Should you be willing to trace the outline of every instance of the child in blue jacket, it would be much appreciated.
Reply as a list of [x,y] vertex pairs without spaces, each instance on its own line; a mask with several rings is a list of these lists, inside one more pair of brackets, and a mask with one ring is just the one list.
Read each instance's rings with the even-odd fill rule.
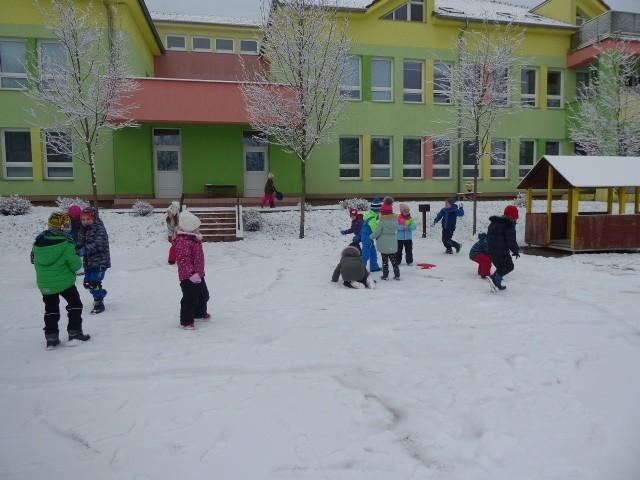
[[457,218],[464,216],[463,205],[457,206],[455,198],[450,198],[446,200],[444,208],[440,210],[434,221],[434,227],[438,222],[442,222],[442,242],[446,249],[446,254],[452,254],[452,248],[456,248],[456,253],[459,253],[461,248],[461,244],[453,240],[452,238],[456,228]]
[[402,252],[404,248],[407,265],[412,265],[413,262],[412,239],[413,232],[416,228],[415,220],[412,218],[409,206],[405,204],[400,204],[400,214],[398,217],[398,240],[397,261],[398,265],[402,263]]

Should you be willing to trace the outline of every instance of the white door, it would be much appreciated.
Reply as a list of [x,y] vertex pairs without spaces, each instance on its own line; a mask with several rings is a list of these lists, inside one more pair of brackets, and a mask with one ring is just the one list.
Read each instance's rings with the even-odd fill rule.
[[251,133],[246,133],[244,139],[244,166],[245,170],[244,179],[244,197],[262,197],[264,194],[264,187],[267,180],[268,172],[268,146],[265,140],[252,135]]
[[181,158],[181,138],[179,129],[154,129],[154,153],[155,185],[155,194],[156,198],[179,198],[183,192],[183,184]]

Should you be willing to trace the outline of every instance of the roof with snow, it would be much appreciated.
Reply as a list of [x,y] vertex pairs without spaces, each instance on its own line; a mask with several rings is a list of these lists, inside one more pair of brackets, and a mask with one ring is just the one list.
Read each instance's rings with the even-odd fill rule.
[[259,18],[242,17],[230,17],[207,15],[195,15],[175,13],[159,12],[155,11],[151,12],[151,16],[154,21],[161,21],[181,23],[191,23],[204,24],[249,27],[261,27],[261,21]]
[[548,168],[549,164],[555,171],[553,189],[562,189],[571,187],[580,188],[636,187],[640,187],[640,157],[596,156],[556,156],[544,155],[520,183],[518,188],[547,189]]

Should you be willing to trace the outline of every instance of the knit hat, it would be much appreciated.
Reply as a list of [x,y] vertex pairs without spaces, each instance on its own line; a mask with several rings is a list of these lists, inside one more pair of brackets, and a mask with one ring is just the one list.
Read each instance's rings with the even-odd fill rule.
[[68,215],[71,217],[75,219],[79,219],[81,215],[83,209],[79,206],[74,204],[68,208]]
[[393,213],[393,204],[384,203],[381,208],[381,214],[384,215],[388,215]]
[[403,203],[399,205],[399,209],[401,213],[410,213],[410,207],[406,204]]
[[87,207],[82,210],[82,215],[87,215],[91,217],[95,220],[97,219],[98,215],[98,211],[96,208],[92,207]]
[[376,197],[372,202],[370,207],[371,211],[375,212],[379,212],[382,205],[382,199],[381,201],[380,197]]
[[174,215],[178,214],[180,209],[180,205],[179,202],[175,201],[172,201],[167,210],[167,213],[170,213]]
[[184,232],[192,233],[196,231],[200,227],[201,223],[200,219],[189,211],[183,211],[180,215],[178,225],[180,230]]
[[350,208],[349,211],[349,215],[350,217],[357,216],[358,212],[358,210],[354,208]]
[[450,197],[446,199],[446,203],[447,201],[451,206],[455,206],[457,201],[456,197]]
[[61,212],[53,212],[50,216],[48,221],[48,225],[49,229],[54,230],[65,230],[65,226],[69,227],[71,220],[68,214]]
[[516,205],[509,205],[505,208],[504,213],[504,215],[511,218],[515,221],[519,220],[519,211]]

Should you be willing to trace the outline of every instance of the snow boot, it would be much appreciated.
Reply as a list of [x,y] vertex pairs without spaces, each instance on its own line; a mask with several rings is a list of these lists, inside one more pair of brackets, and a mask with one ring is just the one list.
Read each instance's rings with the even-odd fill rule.
[[506,288],[507,287],[502,284],[502,276],[500,275],[496,272],[490,276],[490,279],[497,289],[501,290],[505,290]]
[[447,254],[453,254],[453,251],[450,249],[448,249],[444,252]]
[[400,280],[400,276],[394,276],[394,280],[400,281],[398,280]]
[[368,278],[367,276],[366,284],[367,288],[371,289],[375,289],[376,285],[374,280],[369,276]]
[[77,340],[85,342],[89,340],[91,338],[89,334],[84,334],[82,330],[72,330],[68,331],[69,341]]
[[457,244],[455,247],[456,253],[459,253],[461,249],[462,245],[461,244]]
[[60,343],[59,336],[58,332],[53,334],[45,334],[46,342],[46,348],[49,349],[53,349],[59,345]]
[[357,289],[361,289],[365,288],[364,284],[360,283],[362,282],[354,281],[349,282],[352,288]]
[[105,311],[105,307],[103,301],[94,301],[94,305],[93,308],[90,313],[93,314],[99,314],[104,312]]
[[199,321],[210,321],[212,317],[211,314],[207,313],[205,313],[205,315],[201,318],[197,318],[194,320]]
[[194,323],[189,323],[191,324],[181,325],[181,327],[185,330],[195,330],[196,328]]

